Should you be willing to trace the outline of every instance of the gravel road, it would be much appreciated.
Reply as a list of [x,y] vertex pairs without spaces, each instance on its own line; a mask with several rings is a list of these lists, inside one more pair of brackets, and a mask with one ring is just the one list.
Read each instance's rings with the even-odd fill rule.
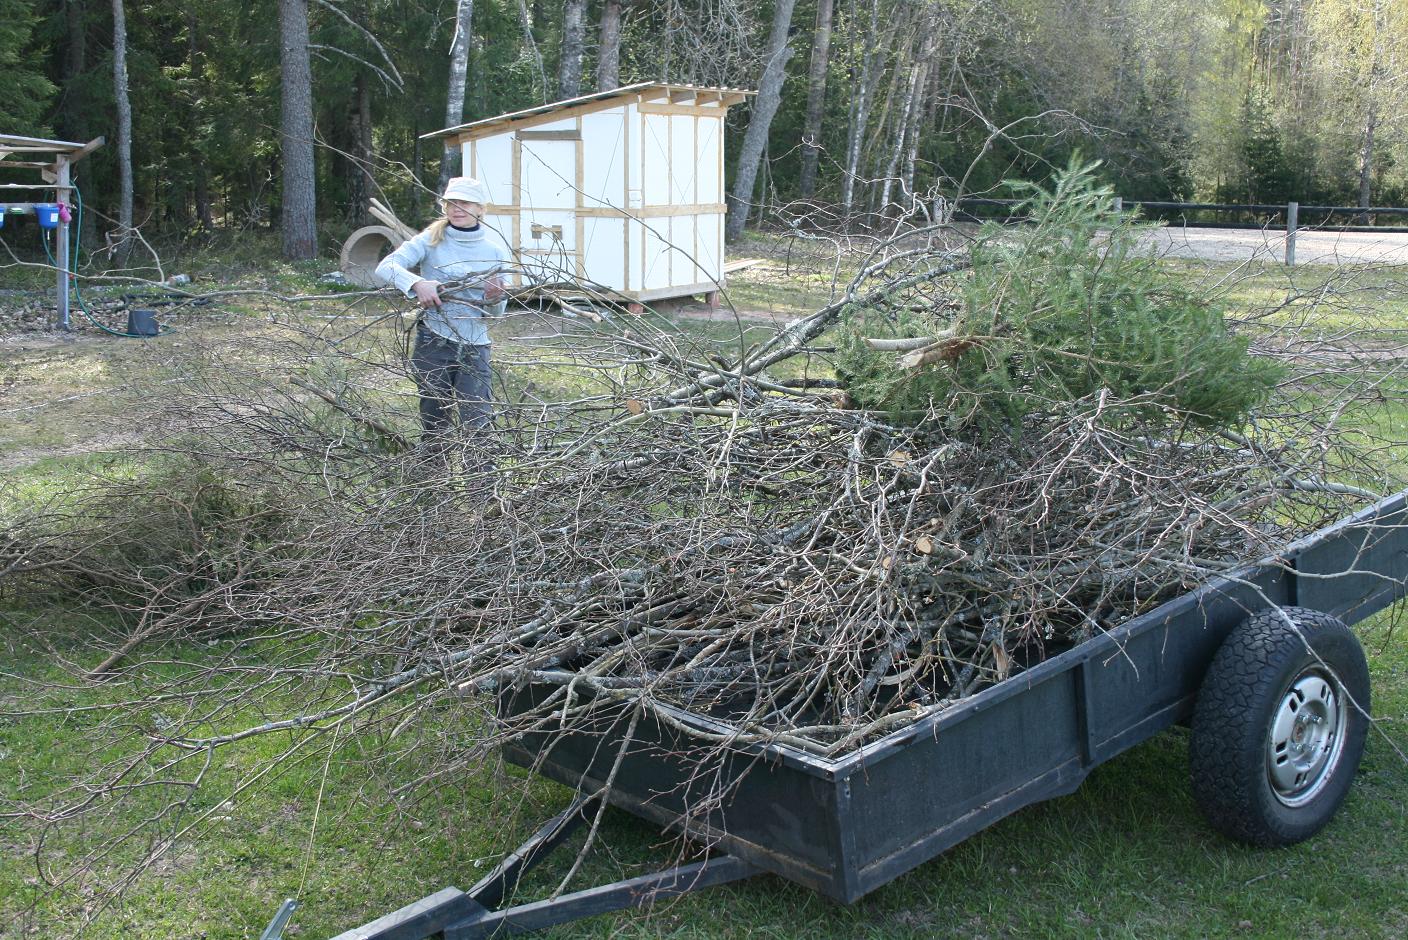
[[[1285,232],[1246,229],[1170,228],[1157,229],[1143,238],[1152,250],[1162,255],[1224,261],[1282,261],[1285,256]],[[1296,239],[1296,264],[1408,264],[1408,233],[1323,232],[1307,229],[1298,232]]]

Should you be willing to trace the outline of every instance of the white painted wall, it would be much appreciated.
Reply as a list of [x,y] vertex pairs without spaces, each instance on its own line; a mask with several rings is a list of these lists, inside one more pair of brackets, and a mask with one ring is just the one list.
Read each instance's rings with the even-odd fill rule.
[[[511,247],[542,279],[556,281],[579,276],[608,287],[636,293],[699,286],[722,278],[723,247],[721,214],[694,212],[627,219],[593,216],[591,209],[623,209],[628,212],[722,203],[722,136],[724,108],[715,116],[640,114],[634,102],[623,102],[622,106],[530,127],[528,131],[580,131],[581,140],[517,140],[514,126],[464,145],[466,169],[485,182],[498,211],[485,219],[510,244],[517,223],[517,243]],[[519,193],[512,192],[515,145],[518,149]],[[580,146],[582,176],[579,194],[575,186]]]

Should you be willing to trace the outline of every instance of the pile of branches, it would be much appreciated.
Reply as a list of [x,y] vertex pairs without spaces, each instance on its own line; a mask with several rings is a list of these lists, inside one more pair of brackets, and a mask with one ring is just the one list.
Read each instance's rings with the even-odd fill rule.
[[[130,632],[91,674],[104,675],[145,642],[276,635],[296,655],[310,694],[306,711],[221,735],[195,733],[288,675],[228,665],[241,697],[224,680],[192,695],[231,699],[152,742],[197,751],[273,730],[324,729],[381,715],[389,702],[420,709],[443,697],[489,702],[495,690],[535,682],[557,688],[541,707],[506,724],[484,725],[477,743],[486,747],[549,724],[564,731],[603,700],[628,700],[667,724],[678,707],[711,716],[722,732],[682,729],[706,740],[775,741],[834,756],[967,696],[1202,581],[1272,553],[1294,535],[1338,517],[1371,493],[1324,482],[1342,451],[1303,447],[1318,426],[1287,413],[1253,436],[1105,419],[1136,404],[1100,394],[1046,408],[1006,435],[952,432],[938,416],[899,426],[882,413],[838,406],[829,395],[749,392],[728,401],[699,374],[691,401],[669,399],[680,378],[656,376],[655,395],[616,397],[615,416],[588,426],[524,400],[500,413],[498,426],[446,453],[387,446],[383,422],[352,421],[372,408],[348,387],[336,410],[298,384],[261,383],[218,355],[219,367],[169,400],[174,436],[150,473],[104,482],[21,524],[8,538],[9,568],[33,586],[129,613]],[[609,337],[588,358],[646,346],[638,327],[632,340]],[[291,364],[312,351],[284,337]],[[564,345],[581,352],[585,334]]]

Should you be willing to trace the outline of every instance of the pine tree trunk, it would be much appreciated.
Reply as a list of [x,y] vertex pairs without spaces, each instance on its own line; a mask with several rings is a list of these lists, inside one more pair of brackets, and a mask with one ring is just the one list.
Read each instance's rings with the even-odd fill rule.
[[[191,80],[197,99],[192,117],[199,121],[200,102],[204,97],[204,59],[199,47],[199,24],[196,9],[192,7],[187,9],[188,55]],[[193,182],[196,218],[201,229],[209,234],[214,228],[209,182],[209,170],[203,153],[196,155]]]
[[600,29],[600,38],[597,68],[597,91],[608,91],[619,87],[619,57],[621,33],[622,7],[622,0],[604,0],[601,16]]
[[787,60],[792,52],[786,42],[796,0],[778,0],[765,55],[765,66],[760,80],[749,123],[739,155],[734,187],[725,230],[726,239],[733,240],[741,235],[748,217],[760,160],[766,145],[771,122],[780,104]]
[[374,149],[372,130],[371,99],[370,83],[366,74],[359,71],[355,79],[353,111],[350,122],[353,133],[352,153],[354,165],[350,188],[353,218],[355,225],[366,224],[370,214],[370,200],[373,193],[374,179],[372,172]]
[[281,118],[280,145],[282,176],[281,223],[283,256],[290,260],[310,259],[317,256],[315,180],[315,159],[313,135],[313,110],[307,0],[279,0],[281,71]]
[[581,92],[581,77],[585,39],[585,14],[586,0],[563,0],[563,31],[560,50],[558,95],[561,100],[577,97]]
[[[65,23],[66,37],[62,76],[62,86],[66,91],[66,101],[72,104],[78,79],[86,69],[86,28],[84,12],[84,0],[68,0],[65,4]],[[82,108],[67,107],[60,110],[59,125],[66,141],[86,141],[88,136]]]
[[[450,67],[444,127],[456,127],[463,122],[465,92],[469,57],[472,44],[472,34],[473,0],[458,0],[457,6],[456,29],[450,52]],[[458,144],[453,144],[447,139],[444,145],[437,192],[443,193],[449,179],[459,173],[461,160],[461,152]]]
[[126,64],[127,44],[125,13],[123,0],[113,0],[113,25],[114,35],[113,58],[114,90],[117,126],[117,152],[119,168],[119,187],[120,191],[118,217],[119,229],[119,264],[125,264],[130,251],[133,216],[133,183],[131,159],[131,108],[128,90],[128,76]]
[[819,0],[809,67],[808,91],[803,130],[799,189],[803,199],[814,196],[819,158],[821,129],[824,112],[826,84],[834,7],[834,0]]

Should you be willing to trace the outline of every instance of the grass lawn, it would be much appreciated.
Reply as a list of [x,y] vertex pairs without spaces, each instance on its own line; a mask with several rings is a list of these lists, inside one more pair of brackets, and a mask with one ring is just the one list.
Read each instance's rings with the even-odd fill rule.
[[[1020,811],[846,908],[771,875],[706,891],[649,911],[608,915],[556,929],[557,937],[839,938],[1020,937],[1400,937],[1408,935],[1408,653],[1402,604],[1356,628],[1370,656],[1377,719],[1356,784],[1340,814],[1321,835],[1281,851],[1246,848],[1215,834],[1200,817],[1188,788],[1187,732],[1170,730],[1098,767],[1076,793]],[[195,828],[84,929],[85,916],[97,912],[95,884],[83,877],[57,883],[65,862],[106,844],[118,827],[137,823],[153,804],[140,796],[102,824],[47,833],[32,820],[0,817],[0,937],[255,938],[286,896],[300,900],[288,937],[328,937],[452,884],[465,889],[569,799],[565,789],[505,766],[477,766],[433,792],[400,802],[389,794],[420,771],[414,752],[401,740],[341,741],[331,755],[292,761],[258,788],[229,797],[251,765],[297,739],[272,737],[212,765],[208,787],[193,795],[182,819]],[[96,686],[74,679],[73,669],[101,658],[82,639],[112,626],[70,610],[0,609],[0,801],[38,799],[103,757],[98,714],[83,707],[129,700],[148,682],[170,679],[212,658],[261,652],[195,643],[146,648],[146,665],[122,682]],[[85,337],[75,344],[0,348],[0,378],[12,376],[0,415],[0,447],[10,458],[11,499],[60,494],[70,473],[115,472],[101,452],[122,443],[135,398],[107,396],[157,369],[166,337],[150,345]],[[1403,340],[1408,318],[1401,271],[1345,274],[1305,268],[1293,276],[1268,268],[1240,277],[1230,268],[1198,267],[1187,275],[1223,279],[1233,309],[1293,318],[1318,295],[1329,331],[1367,323]],[[829,274],[819,262],[801,271],[774,242],[755,246],[768,263],[735,276],[731,288],[734,304],[790,318],[830,299]],[[674,842],[624,812],[609,812],[596,850],[572,886],[583,887],[660,868],[677,853]],[[468,705],[407,733],[447,749],[475,711]],[[1408,447],[1407,409],[1393,403],[1365,422],[1377,436]],[[562,850],[524,885],[535,898],[551,891],[573,860]],[[738,342],[732,322],[679,323],[680,330],[703,344]],[[263,327],[238,311],[219,328],[240,335]],[[312,271],[287,272],[284,288],[308,289]],[[57,701],[65,711],[26,714]],[[122,848],[113,864],[134,861]]]

